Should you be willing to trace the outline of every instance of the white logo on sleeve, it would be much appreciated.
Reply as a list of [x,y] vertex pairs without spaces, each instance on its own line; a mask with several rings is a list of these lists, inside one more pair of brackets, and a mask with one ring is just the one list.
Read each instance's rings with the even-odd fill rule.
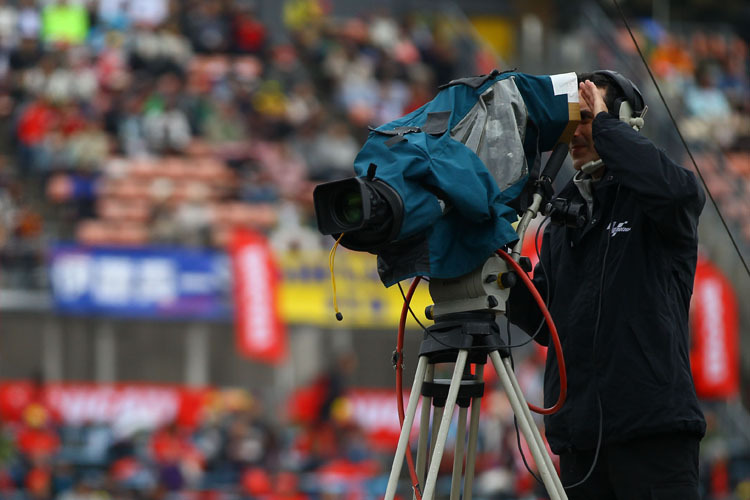
[[618,223],[614,221],[607,225],[606,229],[610,231],[611,236],[613,237],[617,234],[623,232],[627,232],[631,231],[631,227],[627,226],[628,221]]

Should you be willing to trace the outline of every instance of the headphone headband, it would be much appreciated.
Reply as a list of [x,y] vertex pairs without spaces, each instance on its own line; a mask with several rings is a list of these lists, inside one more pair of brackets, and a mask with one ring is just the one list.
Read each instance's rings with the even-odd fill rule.
[[[618,97],[614,103],[615,109],[609,111],[639,130],[643,126],[643,121],[642,117],[645,113],[646,107],[644,100],[640,91],[634,83],[617,72],[610,70],[598,70],[593,73],[606,77],[620,92],[625,98]],[[630,123],[631,120],[639,121],[639,123]]]

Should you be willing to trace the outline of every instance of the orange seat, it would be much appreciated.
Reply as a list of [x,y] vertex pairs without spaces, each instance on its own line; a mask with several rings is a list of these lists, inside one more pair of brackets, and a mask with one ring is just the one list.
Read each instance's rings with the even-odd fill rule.
[[734,172],[741,177],[750,178],[750,152],[737,152],[733,153],[730,153],[726,155],[727,166]]

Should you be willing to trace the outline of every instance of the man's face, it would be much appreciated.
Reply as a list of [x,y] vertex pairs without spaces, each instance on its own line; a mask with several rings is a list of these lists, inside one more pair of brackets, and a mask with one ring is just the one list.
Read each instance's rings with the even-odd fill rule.
[[[598,160],[600,158],[594,147],[592,132],[592,123],[594,116],[583,98],[579,96],[581,120],[576,129],[570,145],[570,153],[573,160],[573,166],[576,170],[580,170],[581,166],[589,162]],[[607,89],[596,87],[603,99]]]

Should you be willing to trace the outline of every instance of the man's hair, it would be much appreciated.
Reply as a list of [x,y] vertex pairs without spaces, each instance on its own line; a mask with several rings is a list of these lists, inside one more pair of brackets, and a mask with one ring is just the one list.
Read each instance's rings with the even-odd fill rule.
[[616,110],[614,109],[616,99],[621,98],[625,98],[618,86],[612,82],[610,78],[603,73],[578,73],[578,82],[580,83],[586,80],[590,80],[596,87],[606,89],[606,93],[604,97],[604,101],[609,112],[615,114]]

